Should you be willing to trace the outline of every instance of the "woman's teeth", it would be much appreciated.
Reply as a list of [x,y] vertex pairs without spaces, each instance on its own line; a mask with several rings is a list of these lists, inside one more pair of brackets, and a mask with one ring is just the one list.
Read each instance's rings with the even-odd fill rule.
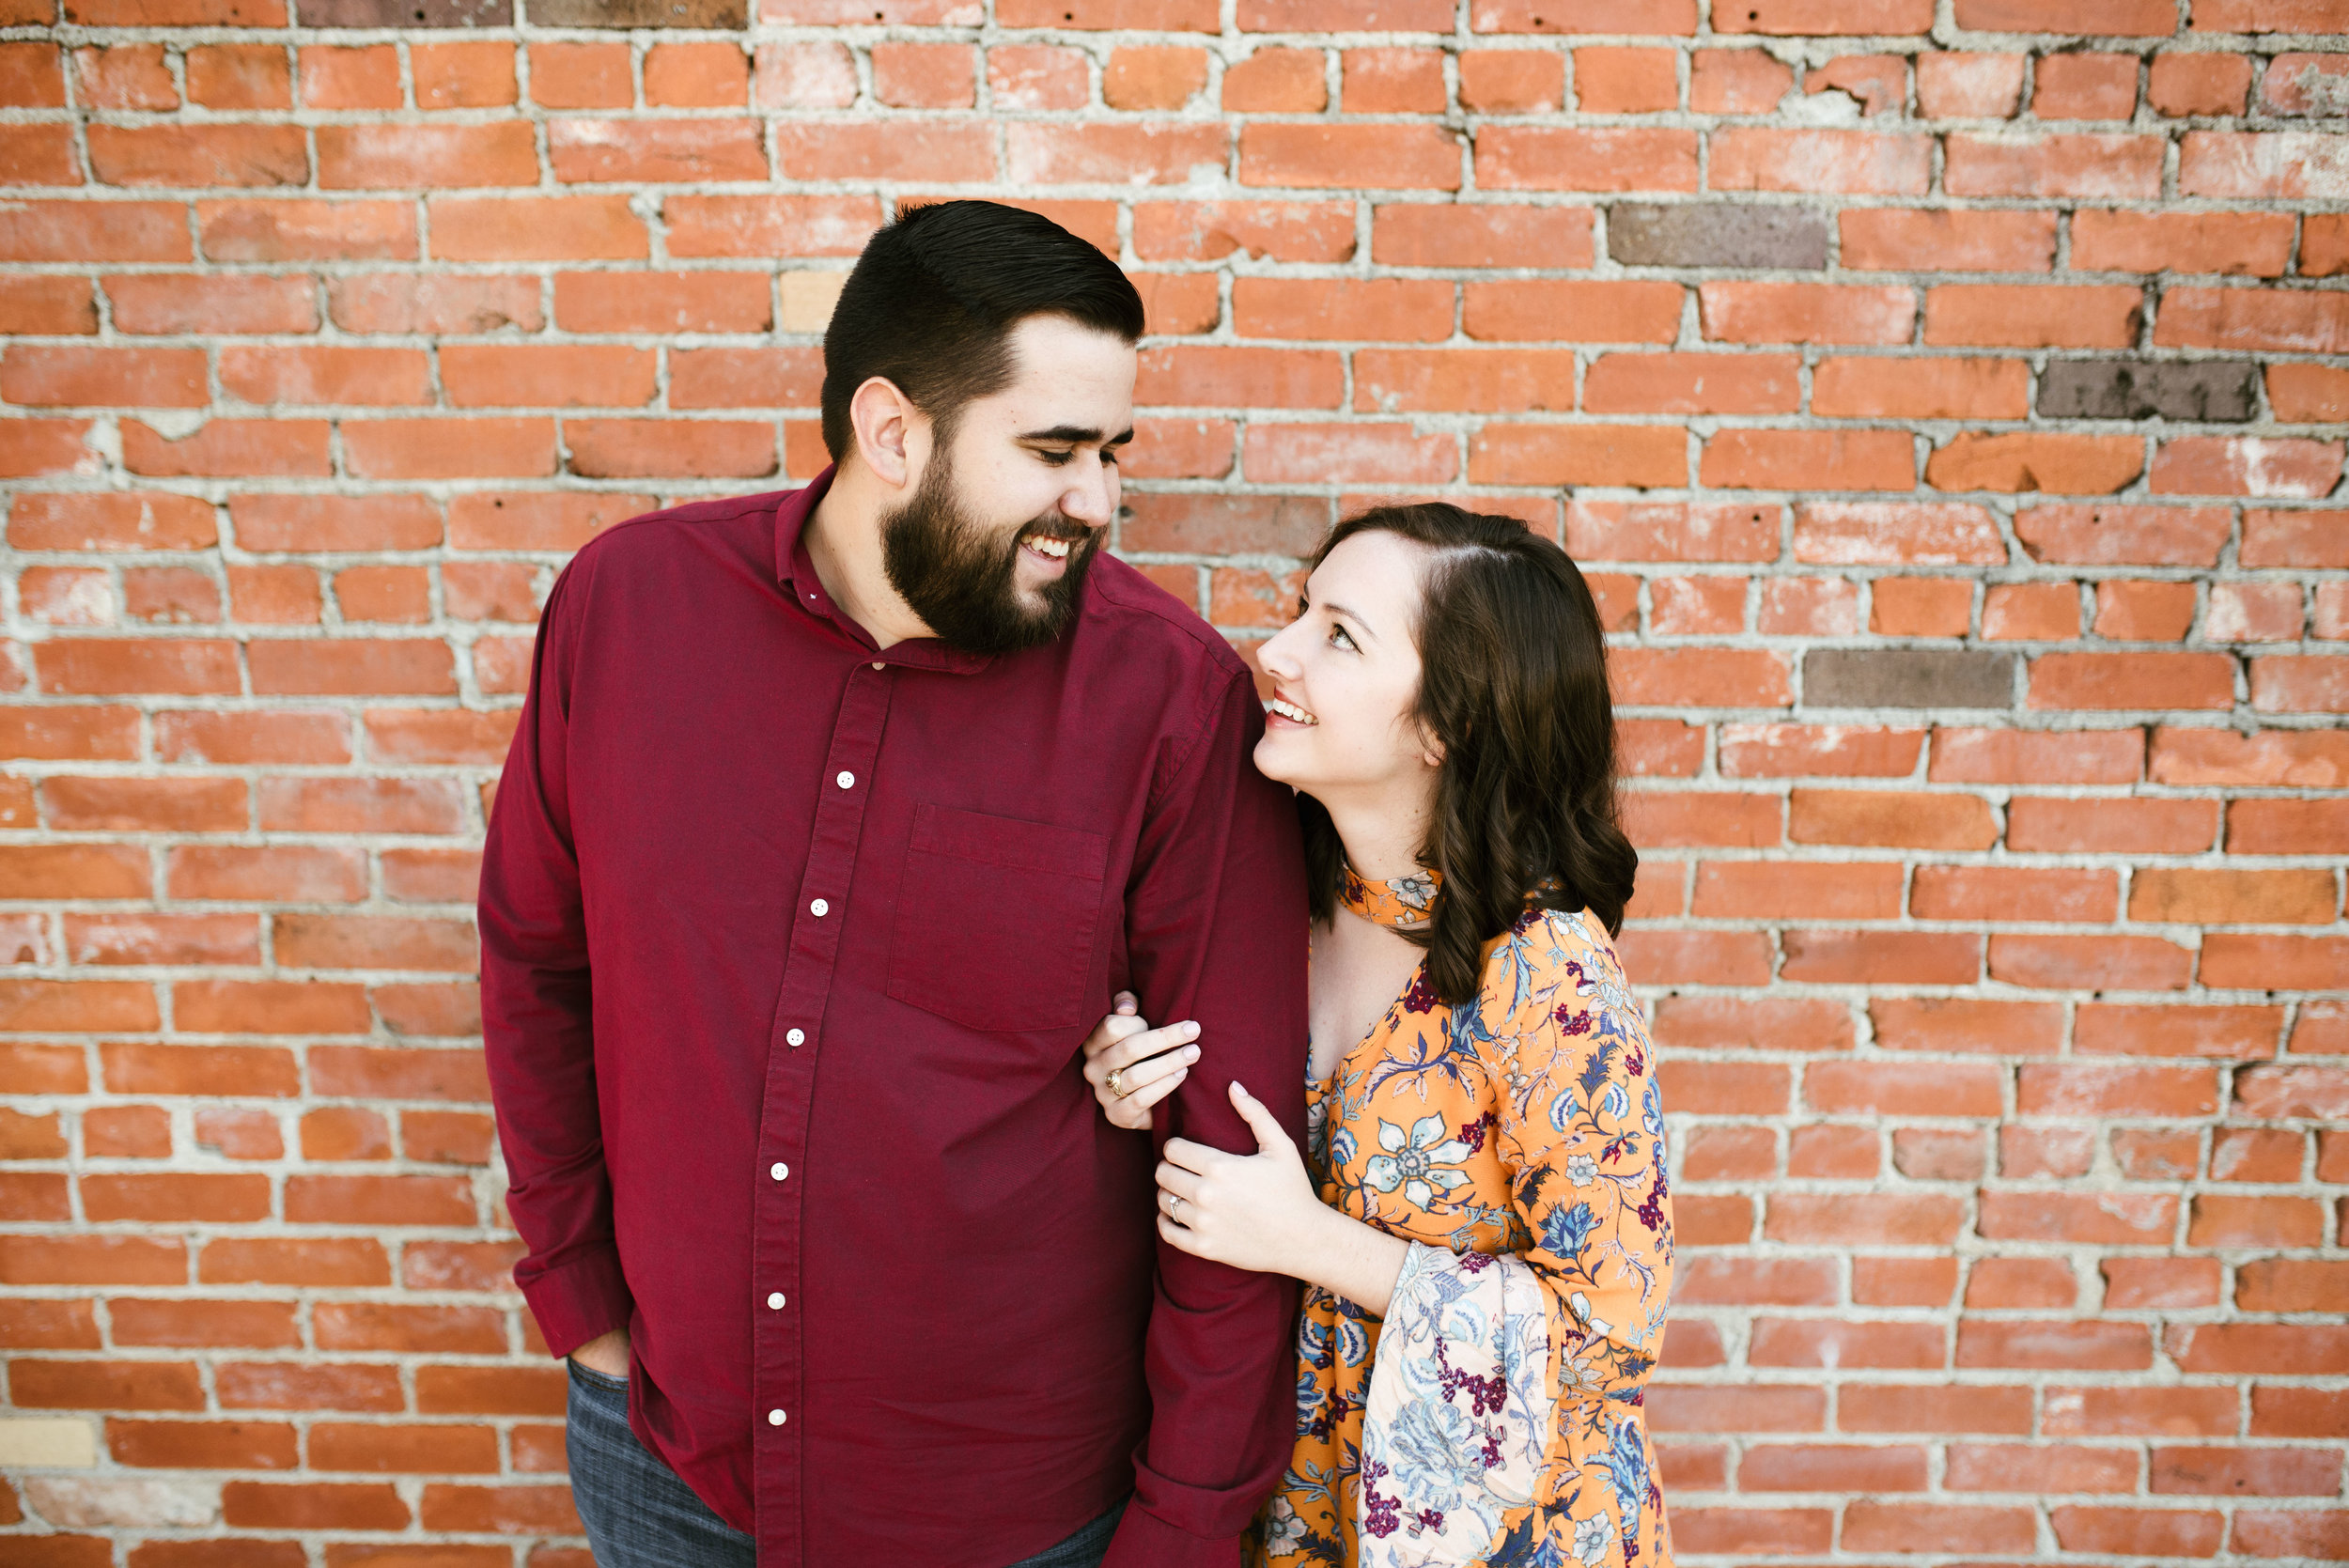
[[1275,698],[1267,702],[1266,706],[1267,711],[1303,725],[1312,725],[1317,723],[1317,720],[1306,710],[1283,699]]
[[1028,546],[1047,557],[1057,560],[1066,559],[1071,542],[1064,538],[1039,536],[1032,536],[1023,540]]

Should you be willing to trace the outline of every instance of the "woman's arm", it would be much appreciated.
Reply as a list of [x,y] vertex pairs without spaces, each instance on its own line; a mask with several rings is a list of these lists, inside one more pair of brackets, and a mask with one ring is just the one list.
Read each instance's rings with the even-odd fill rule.
[[1253,1271],[1284,1273],[1326,1289],[1376,1315],[1384,1315],[1410,1244],[1333,1210],[1321,1202],[1297,1146],[1268,1110],[1236,1080],[1227,1087],[1232,1102],[1258,1140],[1257,1153],[1241,1157],[1179,1139],[1170,1141],[1159,1169],[1160,1234],[1171,1245],[1195,1255]]

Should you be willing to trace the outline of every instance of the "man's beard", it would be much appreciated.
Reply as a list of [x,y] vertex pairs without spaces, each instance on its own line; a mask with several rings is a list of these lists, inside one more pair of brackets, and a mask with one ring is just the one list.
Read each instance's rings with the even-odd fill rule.
[[[1035,520],[1005,536],[972,520],[957,505],[950,467],[941,445],[913,496],[880,521],[884,568],[891,585],[941,641],[966,652],[992,655],[1015,652],[1056,640],[1074,618],[1086,571],[1098,546],[1100,532],[1058,517]],[[1016,581],[1021,535],[1032,531],[1069,540],[1069,553],[1061,574],[1040,587],[1041,605],[1024,602]]]

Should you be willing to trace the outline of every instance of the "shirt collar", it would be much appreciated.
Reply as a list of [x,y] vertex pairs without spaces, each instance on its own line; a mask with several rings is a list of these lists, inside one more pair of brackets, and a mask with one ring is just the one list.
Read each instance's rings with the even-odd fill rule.
[[834,603],[817,572],[805,540],[805,525],[833,480],[837,465],[829,465],[806,486],[785,495],[775,513],[777,579],[801,612],[830,623],[834,631],[861,645],[877,662],[957,673],[973,673],[988,666],[992,656],[970,653],[951,646],[935,638],[908,639],[885,650],[877,649],[869,633]]

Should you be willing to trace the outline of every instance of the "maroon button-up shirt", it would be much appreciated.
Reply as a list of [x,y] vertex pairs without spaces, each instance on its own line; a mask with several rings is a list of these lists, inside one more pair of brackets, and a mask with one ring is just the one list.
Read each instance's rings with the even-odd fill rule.
[[1245,665],[1192,613],[1113,557],[1094,562],[1074,628],[1054,644],[988,660],[920,639],[881,650],[825,594],[801,536],[829,474],[801,490],[684,506],[612,528],[581,550],[548,598],[529,694],[490,819],[480,892],[485,1032],[513,1219],[529,1250],[515,1277],[557,1355],[620,1326],[631,1332],[630,1425],[724,1520],[756,1535],[763,1568],[1000,1568],[1067,1536],[1132,1490],[1111,1568],[1234,1564],[1237,1535],[1286,1465],[1294,1424],[1294,1283],[1192,1259],[1155,1239],[1152,1139],[1110,1126],[1081,1079],[1080,1043],[1120,986],[1136,990],[1149,1019],[1198,1018],[1206,1055],[1156,1129],[1244,1151],[1253,1144],[1223,1094],[1237,1077],[1295,1132],[1301,1128],[1306,908],[1292,801],[1250,765],[1262,717]]

